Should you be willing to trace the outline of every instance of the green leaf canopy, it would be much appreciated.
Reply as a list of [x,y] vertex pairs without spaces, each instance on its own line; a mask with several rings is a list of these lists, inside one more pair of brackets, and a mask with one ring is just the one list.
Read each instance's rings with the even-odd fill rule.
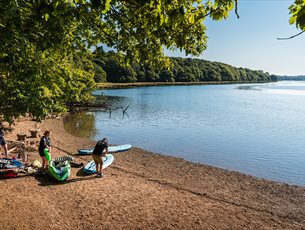
[[115,49],[121,58],[125,60],[127,64],[137,62],[156,65],[169,66],[169,59],[163,56],[163,48],[172,50],[177,48],[183,50],[188,54],[198,55],[206,49],[207,38],[204,20],[208,17],[218,20],[228,17],[228,12],[234,8],[235,0],[195,1],[191,0],[68,0],[8,0],[0,2],[0,95],[1,101],[0,112],[7,120],[11,120],[20,115],[28,113],[37,118],[41,119],[51,112],[64,112],[70,103],[89,100],[92,91],[95,87],[93,76],[94,65],[89,60],[91,56],[90,47],[104,44]]
[[294,4],[292,4],[289,8],[291,17],[290,18],[290,24],[295,24],[297,28],[299,28],[304,31],[305,29],[305,0],[295,0]]

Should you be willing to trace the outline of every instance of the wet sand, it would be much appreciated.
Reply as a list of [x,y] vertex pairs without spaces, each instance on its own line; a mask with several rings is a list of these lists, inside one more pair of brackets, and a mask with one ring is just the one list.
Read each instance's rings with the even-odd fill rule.
[[[81,168],[73,168],[70,179],[63,183],[54,182],[47,175],[41,176],[27,176],[14,179],[0,180],[0,217],[1,229],[140,229],[305,229],[305,187],[289,185],[265,180],[235,172],[204,165],[191,163],[179,158],[165,156],[149,152],[135,147],[128,151],[114,154],[115,162],[105,170],[105,178],[97,178],[93,175],[83,175]],[[76,153],[78,148],[92,147],[95,143],[85,138],[77,138],[64,131],[62,119],[49,119],[37,124],[33,121],[24,120],[13,125],[13,131],[6,135],[6,139],[16,139],[16,133],[29,133],[29,130],[39,126],[41,135],[45,129],[52,129],[53,157]],[[86,163],[91,160],[91,156],[74,156],[76,161]],[[40,159],[37,151],[29,152],[30,160]],[[38,138],[31,141],[39,141]]]

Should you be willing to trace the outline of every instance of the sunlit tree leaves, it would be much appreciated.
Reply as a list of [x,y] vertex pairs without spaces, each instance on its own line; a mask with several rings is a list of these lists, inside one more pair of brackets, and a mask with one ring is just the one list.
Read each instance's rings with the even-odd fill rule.
[[[51,112],[61,112],[66,110],[68,105],[74,102],[89,100],[91,92],[94,88],[93,73],[94,65],[90,65],[86,59],[90,59],[91,47],[103,44],[117,51],[119,60],[131,65],[136,62],[156,66],[170,67],[170,60],[164,56],[163,51],[164,47],[171,50],[177,49],[184,50],[186,54],[199,55],[206,49],[207,43],[206,28],[203,21],[209,16],[216,21],[227,17],[229,11],[233,9],[235,0],[219,0],[209,1],[187,0],[57,0],[6,0],[0,2],[0,94],[2,101],[0,114],[10,121],[21,114],[28,113],[37,118],[41,119]],[[127,81],[135,81],[134,74],[131,71]],[[103,79],[101,68],[99,77]]]
[[305,1],[303,0],[295,0],[294,4],[292,4],[289,8],[291,17],[290,18],[290,22],[291,24],[295,24],[297,28],[299,28],[304,31],[305,29]]

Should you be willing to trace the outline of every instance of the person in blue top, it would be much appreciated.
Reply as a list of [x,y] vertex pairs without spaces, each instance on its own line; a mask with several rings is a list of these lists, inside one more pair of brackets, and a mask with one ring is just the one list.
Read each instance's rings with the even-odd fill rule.
[[[108,152],[108,140],[107,138],[103,138],[103,139],[98,141],[94,148],[92,157],[96,165],[96,177],[103,177],[104,175],[102,172],[103,168],[102,170],[103,165],[103,161],[102,157],[106,155]],[[105,153],[104,151],[105,149]]]
[[5,133],[3,128],[3,124],[4,123],[0,122],[0,144],[4,149],[5,153],[5,157],[8,157],[8,149],[7,144],[4,137]]
[[42,161],[42,168],[47,170],[48,168],[48,161],[52,160],[51,159],[50,154],[51,150],[51,146],[50,131],[46,130],[40,140],[39,149],[38,147],[39,153],[40,157],[41,155]]

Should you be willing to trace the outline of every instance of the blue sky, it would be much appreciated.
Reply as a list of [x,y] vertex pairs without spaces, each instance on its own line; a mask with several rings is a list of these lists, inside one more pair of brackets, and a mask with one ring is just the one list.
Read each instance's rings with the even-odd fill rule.
[[[289,37],[300,32],[295,26],[289,24],[289,12],[288,7],[295,1],[289,0],[240,0],[238,6],[239,20],[232,11],[228,20],[218,21],[206,20],[208,38],[208,49],[198,58],[214,61],[223,62],[238,67],[244,67],[257,70],[262,70],[271,74],[286,75],[305,75],[305,33],[293,39],[280,41],[275,38],[281,37]],[[173,56],[185,57],[184,53],[177,51],[165,51],[166,55]]]

